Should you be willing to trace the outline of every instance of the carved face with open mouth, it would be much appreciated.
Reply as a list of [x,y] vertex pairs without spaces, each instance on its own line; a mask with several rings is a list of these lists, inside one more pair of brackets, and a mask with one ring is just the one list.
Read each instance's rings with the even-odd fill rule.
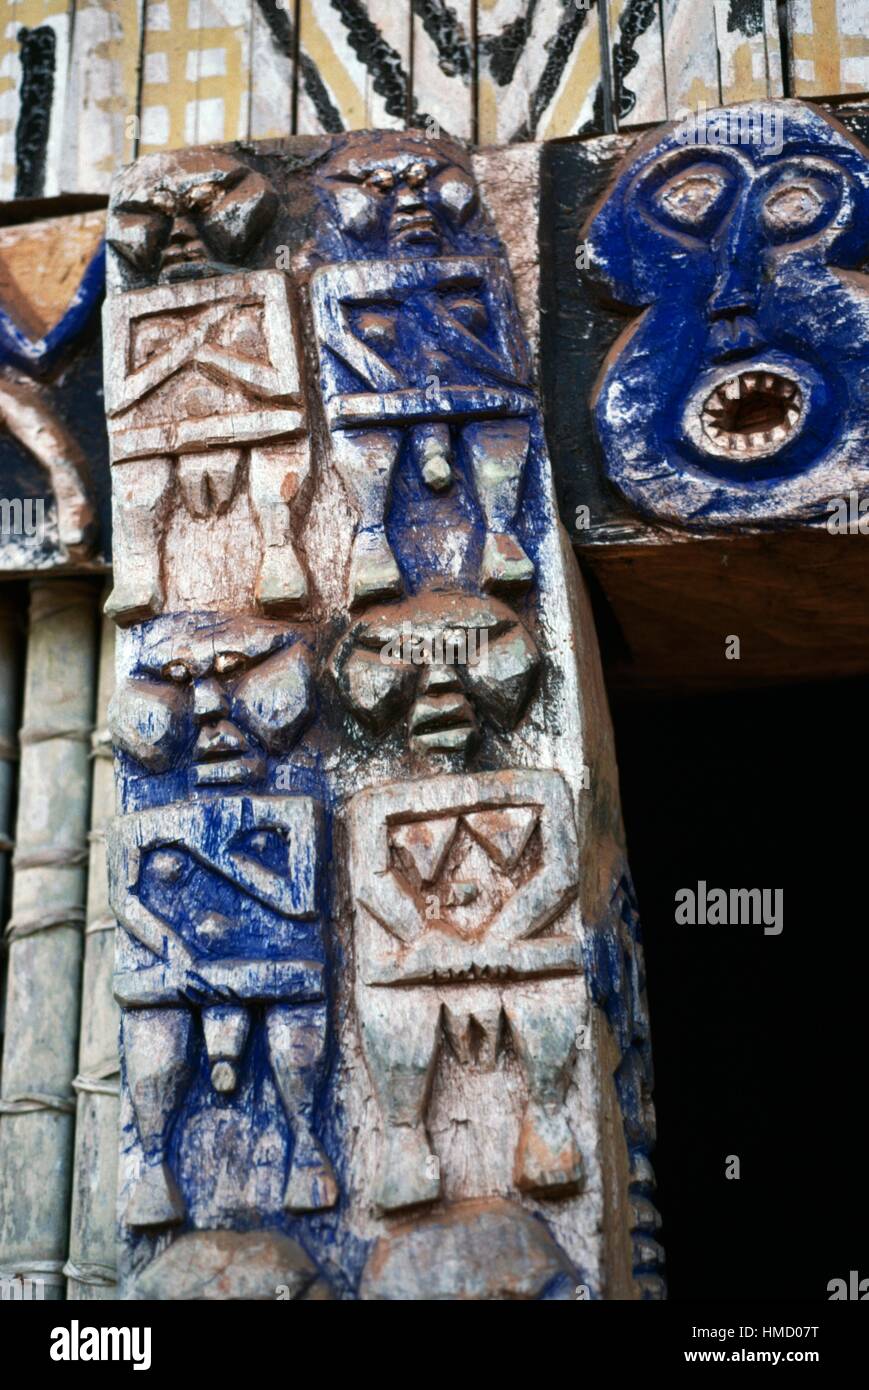
[[776,370],[759,361],[747,368],[738,364],[739,370],[722,369],[714,374],[714,384],[706,380],[689,400],[685,415],[685,430],[699,450],[737,464],[774,455],[797,436],[805,424],[807,401],[803,384],[795,374]]
[[[663,137],[646,136],[583,231],[592,279],[604,287],[609,301],[645,310],[612,347],[593,394],[594,421],[610,478],[636,505],[660,518],[703,526],[739,523],[767,524],[823,516],[830,498],[869,479],[869,461],[860,441],[869,425],[869,401],[859,387],[869,361],[869,286],[858,272],[869,245],[869,157],[855,139],[819,112],[793,101],[707,113],[706,131],[727,114],[727,130],[745,133],[735,143],[698,146],[685,127],[671,126]],[[782,140],[763,143],[774,114]]]
[[240,619],[217,620],[204,615],[187,615],[184,620],[170,616],[147,625],[134,675],[120,684],[109,707],[109,723],[115,747],[154,775],[186,767],[192,787],[251,785],[264,779],[268,755],[281,756],[291,749],[308,718],[313,704],[313,660],[309,650],[283,623]]

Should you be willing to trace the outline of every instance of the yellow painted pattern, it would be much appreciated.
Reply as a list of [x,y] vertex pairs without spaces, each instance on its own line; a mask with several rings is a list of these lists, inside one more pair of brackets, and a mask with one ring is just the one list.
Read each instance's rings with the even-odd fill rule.
[[[94,7],[113,16],[106,40],[97,44],[91,58],[112,76],[90,82],[82,102],[81,130],[95,129],[99,118],[124,124],[122,150],[114,136],[111,156],[106,141],[95,141],[90,154],[84,137],[76,160],[81,192],[103,188],[111,166],[133,156],[137,134],[140,153],[247,137],[251,127],[252,86],[257,90],[257,132],[285,133],[290,120],[293,58],[273,53],[255,0],[77,0],[79,15]],[[861,31],[865,0],[791,0],[794,94],[816,99],[865,90],[869,83],[869,34]],[[58,30],[58,68],[45,191],[57,192],[57,168],[63,157],[63,119],[77,120],[75,110],[64,111],[67,28],[75,0],[0,0],[0,198],[15,195],[15,132],[19,109],[19,29],[54,22]],[[302,53],[316,66],[331,100],[347,128],[396,122],[384,116],[369,74],[355,56],[331,0],[299,0],[299,34]],[[671,110],[717,105],[714,10],[716,0],[664,0],[668,97]],[[476,97],[481,145],[509,139],[524,119],[532,76],[546,59],[546,31],[563,15],[561,0],[540,0],[535,11],[535,31],[508,87],[497,87],[481,59]],[[558,90],[536,131],[538,140],[574,134],[589,115],[600,77],[598,19],[593,9],[575,45]],[[728,30],[717,34],[725,103],[766,97],[768,77],[760,35],[747,40]],[[627,123],[658,118],[660,78],[654,42],[647,37],[642,59],[626,80],[649,111],[629,117]],[[409,0],[367,0],[367,11],[405,61],[402,16],[410,16]],[[478,35],[498,35],[527,7],[527,0],[476,0]],[[618,21],[628,0],[601,0],[608,4],[612,43],[619,41]],[[307,131],[317,116],[301,91],[298,129]],[[251,43],[255,21],[260,27],[261,73],[252,73]],[[419,108],[426,109],[426,92],[415,86]],[[140,60],[143,66],[140,108],[136,111]],[[777,27],[766,38],[778,54]],[[140,14],[144,3],[146,19],[142,52]],[[283,0],[293,18],[296,0]],[[767,24],[776,7],[768,2]]]
[[[811,9],[812,33],[802,33],[797,29],[792,36],[792,50],[795,61],[811,63],[812,77],[804,76],[797,67],[794,76],[794,90],[796,95],[818,97],[866,90],[863,83],[846,80],[843,74],[843,58],[869,58],[869,35],[840,33],[839,16],[839,5],[836,0],[812,0]],[[855,13],[860,15],[860,8],[855,6]]]
[[[299,22],[299,35],[300,49],[314,64],[323,79],[333,103],[340,113],[346,129],[365,128],[367,108],[365,79],[367,75],[363,66],[354,59],[356,70],[355,75],[345,67],[335,50],[335,45],[320,23],[323,6],[312,0],[301,0]],[[338,25],[337,15],[332,11],[332,22]]]
[[[404,112],[400,117],[387,111],[385,95],[375,89],[376,76],[357,55],[351,43],[351,33],[330,0],[301,0],[299,8],[299,47],[302,58],[310,61],[316,68],[330,100],[346,129],[383,128],[402,128]],[[397,58],[401,73],[410,82],[410,48],[412,23],[410,0],[364,0],[364,9],[368,19]],[[300,86],[297,133],[316,133],[322,128],[315,107],[307,95],[303,80]]]
[[739,44],[730,54],[730,81],[724,76],[722,84],[722,99],[725,104],[729,104],[757,99],[765,99],[768,95],[768,83],[765,67],[758,73],[754,58],[753,43],[747,40]]
[[98,4],[118,18],[114,36],[106,41],[104,57],[111,63],[117,74],[115,89],[111,95],[97,101],[98,107],[115,112],[121,111],[125,119],[125,135],[121,162],[128,162],[135,154],[135,126],[126,118],[136,114],[140,52],[140,6],[143,0],[94,0]]
[[[523,56],[517,62],[512,85],[508,89],[498,85],[491,77],[484,54],[478,53],[477,113],[478,140],[481,145],[495,145],[507,138],[507,125],[518,126],[524,114],[524,103],[519,111],[516,96],[519,83],[525,84],[526,76]],[[477,29],[478,39],[493,38],[502,33],[507,25],[515,21],[521,10],[520,0],[477,0]]]
[[[558,95],[538,128],[538,139],[556,138],[574,133],[581,127],[583,109],[592,101],[600,79],[600,47],[599,24],[596,11],[590,11],[569,59]],[[590,105],[587,114],[591,115]]]
[[156,5],[151,0],[146,9],[141,107],[140,153],[245,137],[248,129],[250,92],[249,47],[251,17],[249,5],[224,4],[217,0],[166,0]]

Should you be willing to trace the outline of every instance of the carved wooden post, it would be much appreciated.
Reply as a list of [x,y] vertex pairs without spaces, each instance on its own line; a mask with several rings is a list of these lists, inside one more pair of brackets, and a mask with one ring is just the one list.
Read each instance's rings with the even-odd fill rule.
[[13,605],[5,595],[0,611],[0,907],[5,901],[8,857],[12,850],[11,821],[15,764],[17,757],[17,724],[19,697],[18,673],[19,669],[19,624]]
[[112,990],[116,922],[109,909],[105,832],[114,811],[115,791],[109,734],[106,725],[108,705],[114,688],[115,628],[109,619],[103,619],[100,646],[95,729],[92,739],[93,766],[90,841],[78,1061],[79,1071],[72,1084],[77,1097],[69,1257],[64,1271],[68,1277],[67,1298],[85,1300],[115,1299],[117,1148],[119,1071],[118,1048],[119,1017]]
[[111,610],[122,625],[111,717],[122,813],[111,828],[111,903],[120,925],[115,991],[122,1008],[121,1296],[254,1297],[479,1299],[662,1296],[651,1189],[650,1065],[640,948],[622,837],[614,756],[591,618],[573,558],[559,528],[539,411],[507,263],[462,148],[412,135],[372,134],[229,153],[196,151],[140,160],[117,180],[108,229],[113,255],[106,319],[106,393],[112,443],[116,565]]
[[6,1276],[44,1279],[46,1297],[61,1297],[69,1222],[69,1187],[75,1105],[72,1088],[78,1038],[81,943],[85,906],[86,839],[90,798],[88,756],[93,718],[94,587],[86,581],[33,581],[24,699],[12,917],[7,930],[9,958],[0,1114],[0,1268]]

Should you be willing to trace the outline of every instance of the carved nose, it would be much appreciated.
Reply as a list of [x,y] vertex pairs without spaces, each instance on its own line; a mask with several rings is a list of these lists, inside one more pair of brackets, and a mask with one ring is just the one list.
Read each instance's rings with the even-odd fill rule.
[[178,214],[174,220],[170,232],[169,245],[182,245],[198,238],[198,231],[192,219],[188,215]]
[[757,311],[763,272],[763,241],[754,209],[746,204],[734,213],[717,249],[718,276],[707,307],[707,317],[713,322],[731,318],[753,316]]
[[409,212],[424,209],[426,205],[418,189],[403,184],[396,195],[395,204],[396,209],[405,212]]
[[708,311],[708,318],[713,323],[725,320],[734,320],[738,318],[749,318],[753,316],[757,308],[756,296],[749,296],[741,286],[729,287],[725,285],[720,292],[715,294],[709,304]]
[[194,683],[194,694],[193,711],[194,719],[199,723],[219,718],[228,713],[228,704],[219,683],[212,679],[206,679]]
[[426,667],[420,685],[420,693],[441,694],[460,690],[461,686],[454,668],[441,663],[432,663]]

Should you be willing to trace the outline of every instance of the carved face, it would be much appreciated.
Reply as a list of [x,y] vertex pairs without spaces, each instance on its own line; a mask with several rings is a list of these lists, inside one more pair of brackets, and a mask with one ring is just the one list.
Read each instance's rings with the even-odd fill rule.
[[109,707],[109,724],[114,746],[155,775],[188,764],[192,786],[249,784],[263,778],[267,755],[283,756],[293,746],[311,711],[313,700],[312,658],[306,646],[283,624],[239,619],[222,621],[198,620],[194,614],[180,633],[178,618],[159,619],[149,625],[134,676],[120,683]]
[[[864,277],[846,272],[860,264],[869,242],[869,161],[864,150],[838,126],[796,102],[733,109],[726,127],[724,113],[708,113],[706,131],[745,135],[746,144],[687,143],[685,127],[671,127],[662,140],[646,142],[585,229],[591,272],[620,304],[648,310],[615,345],[596,387],[595,420],[610,476],[633,501],[656,514],[698,524],[767,520],[816,512],[848,483],[842,469],[858,466],[857,436],[866,425],[867,404],[859,384],[869,358],[866,329],[869,295]],[[773,145],[760,138],[773,110],[782,122],[783,140]]]
[[405,136],[369,135],[363,140],[351,140],[342,145],[326,164],[318,178],[341,230],[358,242],[385,242],[391,250],[437,253],[454,242],[454,233],[467,222],[478,207],[476,186],[470,169],[450,160],[440,150]]
[[540,663],[538,650],[529,632],[511,609],[498,601],[457,594],[432,594],[370,611],[348,631],[333,653],[330,664],[343,701],[361,722],[379,734],[408,714],[408,727],[412,748],[421,753],[468,754],[479,736],[477,713],[484,714],[501,730],[510,731],[519,719],[533,687]]
[[202,148],[164,155],[148,155],[137,161],[124,174],[111,203],[106,239],[136,270],[161,282],[198,277],[223,271],[226,262],[239,262],[265,231],[276,210],[276,196],[265,179],[230,157]]

